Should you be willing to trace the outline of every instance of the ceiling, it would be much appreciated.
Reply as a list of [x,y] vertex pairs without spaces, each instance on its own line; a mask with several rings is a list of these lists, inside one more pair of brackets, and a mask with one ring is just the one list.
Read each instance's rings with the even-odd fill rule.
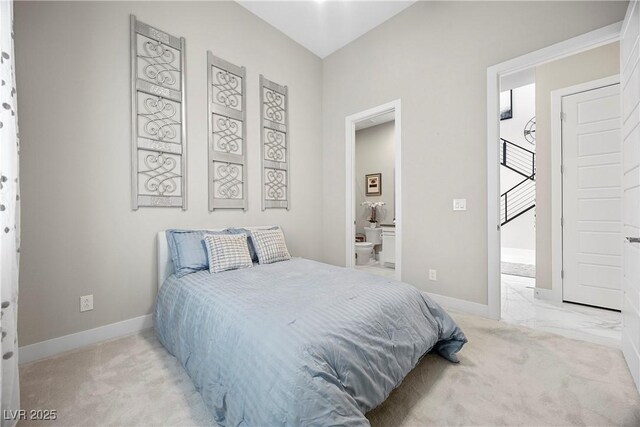
[[355,1],[315,0],[277,1],[235,0],[241,5],[291,38],[321,58],[325,57],[354,40],[413,4],[416,1]]
[[535,83],[535,67],[534,67],[500,77],[500,90],[502,91],[511,90],[520,87]]

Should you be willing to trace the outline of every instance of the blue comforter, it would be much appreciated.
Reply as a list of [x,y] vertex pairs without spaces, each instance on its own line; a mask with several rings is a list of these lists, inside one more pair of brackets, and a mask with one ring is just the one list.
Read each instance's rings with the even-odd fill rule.
[[202,271],[179,278],[170,276],[159,291],[153,321],[159,338],[168,351],[181,361],[217,422],[223,425],[369,425],[363,414],[381,404],[428,351],[434,349],[449,360],[457,361],[455,354],[466,341],[464,334],[444,310],[412,286],[386,278],[298,258],[289,261],[215,274]]

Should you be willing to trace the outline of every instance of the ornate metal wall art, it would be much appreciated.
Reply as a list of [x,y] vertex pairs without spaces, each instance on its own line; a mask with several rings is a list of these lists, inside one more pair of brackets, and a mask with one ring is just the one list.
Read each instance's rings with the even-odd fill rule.
[[215,56],[209,51],[207,55],[209,135],[208,141],[209,181],[209,210],[222,209],[248,209],[248,202],[246,185],[247,179],[246,156],[246,112],[245,89],[246,71],[244,67],[237,66]]
[[132,117],[132,207],[135,211],[140,207],[178,207],[187,208],[186,191],[186,152],[185,101],[185,39],[175,37],[139,21],[132,14],[130,18]]
[[262,210],[273,208],[284,208],[288,210],[290,206],[289,140],[288,93],[288,88],[277,84],[260,75],[261,112],[261,131],[262,183]]

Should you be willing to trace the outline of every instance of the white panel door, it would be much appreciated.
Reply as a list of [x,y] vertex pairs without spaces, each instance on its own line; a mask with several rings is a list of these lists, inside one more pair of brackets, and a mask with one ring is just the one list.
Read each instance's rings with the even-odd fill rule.
[[562,97],[563,120],[562,125],[563,177],[563,300],[578,303],[618,310],[622,308],[621,280],[622,276],[622,168],[620,103],[620,85],[616,84]]
[[623,233],[625,238],[623,245],[623,273],[622,287],[624,295],[623,310],[622,350],[637,387],[640,389],[640,243],[636,243],[635,239],[640,238],[640,71],[640,6],[636,0],[632,0],[629,4],[623,26],[620,45],[621,53],[622,114],[623,129],[622,133],[623,167]]

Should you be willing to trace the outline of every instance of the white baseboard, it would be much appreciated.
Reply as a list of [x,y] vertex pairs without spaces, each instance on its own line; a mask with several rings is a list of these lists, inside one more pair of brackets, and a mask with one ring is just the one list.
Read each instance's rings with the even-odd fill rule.
[[68,351],[122,336],[134,333],[149,328],[153,326],[153,321],[152,314],[146,315],[126,320],[64,336],[20,347],[18,356],[20,364],[28,363],[33,361],[52,356]]
[[436,294],[427,292],[422,292],[445,308],[454,309],[466,313],[489,318],[489,309],[488,305],[481,304]]
[[[153,326],[152,314],[138,317],[92,329],[40,342],[24,346],[19,348],[19,363],[24,364],[104,341],[116,338],[147,329]],[[488,317],[488,306],[468,301],[431,293],[423,292],[444,307],[479,316]]]
[[535,287],[534,292],[534,298],[550,301],[557,302],[562,302],[562,298],[559,292],[554,291],[556,290]]

